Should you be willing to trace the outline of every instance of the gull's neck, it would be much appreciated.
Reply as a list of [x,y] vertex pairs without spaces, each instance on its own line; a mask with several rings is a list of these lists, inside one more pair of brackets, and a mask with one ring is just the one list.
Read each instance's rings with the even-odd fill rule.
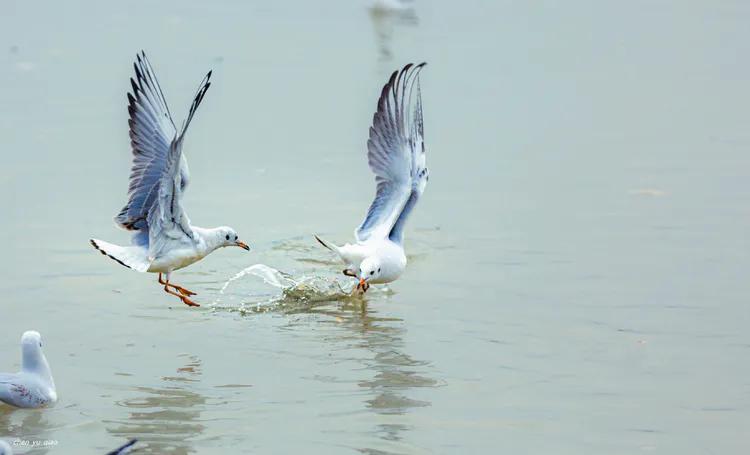
[[198,240],[199,249],[203,252],[204,256],[209,254],[223,245],[223,239],[221,235],[220,228],[203,228],[195,226],[192,226],[193,231]]
[[21,372],[30,373],[39,376],[54,388],[54,382],[52,378],[51,371],[45,356],[39,347],[32,345],[28,346],[24,345],[22,351],[22,365]]

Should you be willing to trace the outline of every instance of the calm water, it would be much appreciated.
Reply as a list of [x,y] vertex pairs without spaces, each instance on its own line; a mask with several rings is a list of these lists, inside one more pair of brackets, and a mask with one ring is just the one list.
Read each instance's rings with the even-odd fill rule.
[[[20,333],[33,328],[42,332],[61,400],[55,408],[39,412],[0,407],[0,438],[57,441],[55,448],[26,453],[101,453],[135,436],[146,453],[368,453],[741,454],[750,451],[750,344],[749,325],[750,126],[750,6],[742,2],[575,2],[417,1],[415,15],[371,16],[365,2],[68,2],[4,2],[0,26],[0,209],[2,224],[0,371],[18,368]],[[175,281],[199,292],[200,310],[188,309],[162,291],[152,276],[133,273],[95,253],[86,240],[94,236],[122,244],[129,238],[110,221],[124,201],[129,162],[125,95],[136,51],[147,50],[177,121],[181,121],[200,78],[212,67],[215,80],[191,127],[186,146],[193,176],[185,203],[193,222],[200,226],[233,225],[254,251],[223,250],[175,276]],[[422,74],[430,183],[407,228],[408,270],[390,289],[369,293],[365,302],[340,297],[335,282],[346,283],[331,255],[313,242],[312,233],[348,242],[373,193],[373,182],[365,161],[367,131],[379,90],[393,68],[422,59],[430,63]],[[304,284],[285,294],[243,269],[263,263]]]

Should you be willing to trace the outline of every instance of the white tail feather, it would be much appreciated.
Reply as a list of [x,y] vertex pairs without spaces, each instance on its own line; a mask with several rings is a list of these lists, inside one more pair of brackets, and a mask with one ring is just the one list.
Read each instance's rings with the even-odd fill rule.
[[136,246],[124,247],[116,245],[96,239],[91,239],[90,242],[100,252],[124,266],[140,272],[146,272],[151,265],[148,256],[147,250],[141,247]]

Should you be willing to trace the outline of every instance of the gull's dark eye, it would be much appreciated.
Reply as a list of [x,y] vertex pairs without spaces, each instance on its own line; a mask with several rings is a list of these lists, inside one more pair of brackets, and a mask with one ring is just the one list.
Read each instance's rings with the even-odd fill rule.
[[236,234],[234,237],[235,242],[237,239],[238,241],[238,237]]
[[374,270],[370,272],[370,275],[373,275],[375,273]]
[[381,269],[379,267],[378,272],[379,274],[381,270]]
[[228,233],[225,237],[227,241],[228,240],[229,240],[230,237]]

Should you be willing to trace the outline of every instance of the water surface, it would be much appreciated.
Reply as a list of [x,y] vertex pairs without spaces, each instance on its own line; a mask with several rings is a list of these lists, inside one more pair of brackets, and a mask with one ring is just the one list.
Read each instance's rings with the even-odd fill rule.
[[[750,450],[745,432],[750,422],[748,231],[750,224],[750,64],[750,6],[740,2],[474,2],[416,1],[414,15],[371,15],[365,2],[74,2],[5,2],[0,30],[0,211],[2,219],[0,370],[18,368],[18,339],[26,328],[42,332],[61,401],[46,412],[0,408],[0,437],[58,441],[56,446],[25,453],[103,453],[130,438],[140,438],[144,453],[366,453],[740,454]],[[124,244],[128,237],[110,221],[124,202],[130,156],[125,95],[136,51],[146,49],[178,123],[204,73],[213,68],[213,82],[185,141],[193,178],[184,203],[193,222],[200,226],[232,225],[254,250],[222,250],[175,276],[175,281],[199,292],[200,309],[188,309],[160,289],[155,278],[126,270],[96,253],[87,242],[93,236]],[[312,232],[338,242],[349,241],[375,190],[365,159],[367,131],[380,88],[394,68],[427,60],[422,77],[430,183],[406,229],[410,265],[401,280],[358,301],[335,290],[350,285],[329,253],[314,242]],[[312,287],[284,292],[251,273],[229,280],[256,263],[268,266]]]

